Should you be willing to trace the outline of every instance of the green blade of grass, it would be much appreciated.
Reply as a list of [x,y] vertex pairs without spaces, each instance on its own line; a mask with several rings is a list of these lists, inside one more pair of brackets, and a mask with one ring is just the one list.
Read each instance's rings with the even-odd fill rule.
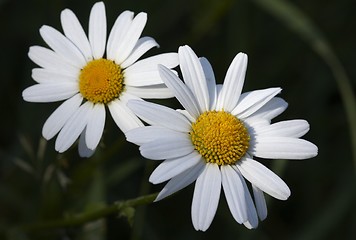
[[274,17],[278,19],[308,44],[324,61],[329,67],[336,81],[345,109],[350,130],[351,144],[355,169],[356,171],[356,101],[351,82],[347,75],[345,70],[329,43],[314,23],[306,15],[290,2],[281,0],[253,0],[259,7],[268,12]]

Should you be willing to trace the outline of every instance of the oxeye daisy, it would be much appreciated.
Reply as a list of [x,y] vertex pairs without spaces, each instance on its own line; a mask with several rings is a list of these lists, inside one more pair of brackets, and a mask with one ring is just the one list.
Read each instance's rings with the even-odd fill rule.
[[[159,65],[159,71],[162,79],[173,92],[185,110],[176,110],[156,104],[133,100],[128,102],[128,106],[143,120],[150,125],[131,130],[126,133],[127,140],[138,145],[141,153],[144,157],[154,160],[164,160],[154,171],[149,178],[150,182],[157,184],[168,181],[161,192],[157,195],[156,201],[160,200],[195,182],[191,211],[192,222],[195,229],[204,231],[208,229],[216,213],[221,191],[223,189],[231,214],[238,223],[242,223],[249,228],[255,228],[258,224],[258,217],[261,221],[267,217],[267,211],[264,193],[281,200],[286,200],[290,195],[290,190],[284,181],[269,169],[257,161],[254,157],[273,159],[304,159],[313,157],[317,155],[317,147],[313,144],[300,138],[310,129],[306,120],[293,120],[271,123],[271,120],[286,109],[287,103],[276,95],[280,93],[281,88],[271,88],[248,92],[241,94],[247,66],[247,55],[242,53],[236,55],[227,72],[223,85],[217,85],[211,65],[205,58],[198,58],[191,48],[184,46],[178,50],[180,66],[185,84],[166,67]],[[254,202],[245,180],[250,182],[254,198]]]
[[67,8],[61,12],[61,23],[64,34],[49,26],[42,26],[39,31],[43,39],[50,48],[35,46],[30,47],[29,58],[40,67],[32,69],[32,78],[38,83],[23,90],[23,99],[30,102],[52,102],[65,100],[53,113],[44,124],[42,134],[46,139],[50,139],[59,133],[55,143],[55,149],[60,152],[66,151],[79,137],[79,155],[88,157],[93,153],[101,138],[104,129],[107,107],[117,125],[123,132],[136,127],[143,126],[141,122],[126,105],[129,99],[154,98],[167,98],[173,96],[172,92],[165,86],[160,77],[157,68],[157,64],[162,64],[171,69],[178,65],[178,53],[167,53],[137,60],[150,49],[159,46],[152,37],[140,37],[147,21],[147,13],[141,12],[134,17],[134,13],[130,11],[124,11],[117,18],[107,38],[106,14],[104,2],[94,3],[90,13],[88,32],[87,36],[75,14]]

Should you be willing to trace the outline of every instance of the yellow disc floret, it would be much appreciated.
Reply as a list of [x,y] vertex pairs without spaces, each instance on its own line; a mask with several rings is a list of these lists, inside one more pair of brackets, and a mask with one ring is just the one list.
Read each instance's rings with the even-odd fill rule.
[[105,59],[96,59],[88,62],[86,66],[81,70],[79,78],[79,86],[80,92],[86,100],[90,101],[94,103],[101,103],[106,104],[115,99],[119,97],[122,92],[124,87],[123,82],[123,76],[122,71],[119,65],[115,64],[113,61]]
[[206,162],[213,163],[220,165],[234,164],[244,156],[249,147],[250,137],[247,130],[242,121],[241,121],[230,113],[223,111],[206,111],[197,118],[196,122],[192,124],[192,129],[190,132],[192,142],[196,149],[204,158]]

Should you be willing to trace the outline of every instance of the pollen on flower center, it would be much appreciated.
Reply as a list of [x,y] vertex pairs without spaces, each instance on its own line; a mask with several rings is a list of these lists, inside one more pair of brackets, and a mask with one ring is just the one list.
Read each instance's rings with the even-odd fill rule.
[[86,100],[90,101],[94,103],[102,103],[106,104],[115,99],[119,97],[122,92],[124,87],[123,80],[123,76],[122,71],[119,65],[115,64],[112,60],[102,59],[91,60],[81,71],[79,78],[79,86],[80,92]]
[[196,149],[204,158],[206,162],[215,163],[219,165],[223,165],[234,164],[244,156],[249,147],[250,137],[246,128],[240,120],[228,112],[222,111],[207,111],[199,116],[195,123],[192,124],[192,129],[190,132],[192,142]]

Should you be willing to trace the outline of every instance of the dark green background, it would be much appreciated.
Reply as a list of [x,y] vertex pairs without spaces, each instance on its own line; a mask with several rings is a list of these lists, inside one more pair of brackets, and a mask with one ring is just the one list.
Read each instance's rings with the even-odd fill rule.
[[[54,151],[54,139],[47,142],[41,139],[41,130],[44,122],[60,103],[38,104],[23,102],[21,94],[23,89],[33,84],[30,70],[36,66],[27,57],[28,48],[33,45],[46,46],[37,31],[44,24],[60,29],[60,12],[65,8],[73,9],[86,30],[90,10],[94,1],[0,0],[1,55],[0,90],[1,127],[0,138],[0,239],[189,239],[356,239],[355,170],[350,140],[350,130],[341,96],[330,68],[307,41],[255,1],[241,0],[232,1],[194,0],[169,1],[165,0],[129,1],[105,1],[109,30],[119,13],[128,9],[136,13],[143,11],[148,13],[148,21],[143,35],[154,37],[160,45],[160,49],[151,50],[145,56],[177,50],[180,45],[189,44],[198,55],[207,57],[213,66],[217,81],[221,83],[232,59],[240,51],[248,53],[249,61],[244,91],[278,86],[284,88],[281,95],[289,104],[288,110],[276,120],[305,118],[311,125],[311,130],[304,138],[319,146],[319,156],[305,161],[260,160],[280,175],[291,188],[292,195],[286,202],[268,198],[268,218],[255,230],[248,230],[234,221],[222,195],[217,213],[211,226],[205,233],[195,231],[191,222],[190,211],[193,185],[163,201],[138,208],[132,228],[125,217],[112,216],[90,224],[62,229],[43,230],[27,234],[13,227],[20,225],[45,221],[95,209],[118,200],[124,200],[160,190],[164,185],[154,186],[148,183],[148,176],[157,164],[140,157],[137,147],[127,142],[108,114],[106,128],[100,148],[91,159],[79,159],[76,146],[60,156]],[[355,91],[356,63],[356,2],[351,0],[317,1],[298,0],[293,2],[321,31],[345,69]],[[164,100],[159,102],[174,107],[180,106],[175,100]],[[64,184],[69,178],[71,183]]]

